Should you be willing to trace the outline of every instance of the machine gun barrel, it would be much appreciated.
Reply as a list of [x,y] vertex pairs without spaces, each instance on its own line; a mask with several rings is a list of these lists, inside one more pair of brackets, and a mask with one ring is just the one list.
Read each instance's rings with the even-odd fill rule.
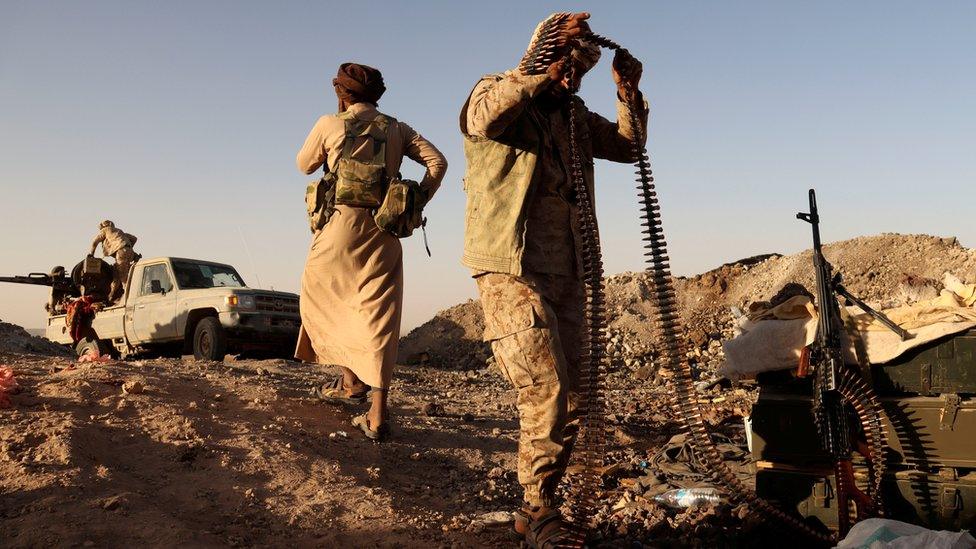
[[43,273],[31,273],[26,276],[0,276],[0,282],[4,282],[35,285],[48,286],[54,286],[54,279],[49,274]]
[[0,282],[52,287],[53,289],[68,292],[76,291],[77,289],[71,279],[65,276],[56,277],[46,273],[30,273],[25,276],[20,275],[12,276],[0,276]]

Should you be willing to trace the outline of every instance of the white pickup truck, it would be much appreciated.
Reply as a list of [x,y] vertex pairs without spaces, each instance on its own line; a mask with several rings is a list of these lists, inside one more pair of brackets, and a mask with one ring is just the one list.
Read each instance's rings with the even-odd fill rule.
[[121,301],[96,312],[82,328],[80,341],[73,342],[64,313],[48,317],[46,337],[52,341],[73,346],[80,357],[94,350],[100,354],[115,354],[123,358],[133,355],[180,356],[189,352],[199,359],[220,360],[228,353],[264,353],[281,357],[292,357],[300,324],[298,294],[254,289],[247,287],[233,266],[213,262],[170,257],[138,260],[132,267],[126,292]]

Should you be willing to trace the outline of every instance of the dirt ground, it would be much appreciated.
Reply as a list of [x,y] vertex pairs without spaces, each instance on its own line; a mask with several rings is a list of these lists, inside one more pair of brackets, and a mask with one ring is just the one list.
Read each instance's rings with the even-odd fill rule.
[[[190,360],[153,360],[77,365],[66,359],[0,353],[0,361],[14,368],[22,391],[13,397],[15,408],[0,412],[0,517],[4,545],[26,547],[148,545],[157,546],[458,546],[497,545],[505,540],[499,532],[471,531],[472,517],[513,507],[515,483],[507,473],[490,479],[492,468],[511,469],[516,430],[509,398],[484,398],[472,422],[456,417],[427,417],[423,413],[424,391],[400,390],[393,409],[397,417],[395,438],[389,444],[374,444],[350,429],[352,411],[321,404],[308,396],[311,384],[324,378],[319,369],[287,361],[197,362]],[[425,372],[405,371],[398,382],[403,387],[422,386]],[[124,383],[141,383],[141,391],[125,392]],[[471,383],[465,376],[453,376],[459,389]],[[456,518],[461,531],[443,531]],[[446,411],[458,409],[445,394]]]
[[[332,407],[309,398],[309,388],[327,374],[318,368],[289,361],[239,361],[222,363],[167,359],[78,364],[69,359],[2,352],[0,362],[14,368],[21,391],[11,397],[14,407],[0,412],[0,545],[14,547],[135,546],[262,546],[491,547],[512,545],[506,514],[518,505],[520,495],[513,471],[517,432],[513,396],[495,370],[443,371],[430,368],[403,368],[394,389],[395,437],[384,445],[370,442],[349,427],[354,407]],[[666,411],[652,404],[650,421],[640,420],[637,406],[619,417],[617,439],[628,447],[607,457],[618,465],[612,476],[639,478],[646,451],[657,448],[678,430]],[[680,528],[672,528],[665,513],[655,507],[650,525],[668,535],[682,536]],[[609,505],[621,499],[623,486],[614,479],[605,497]],[[624,538],[637,523],[623,521],[612,538]],[[659,389],[645,394],[649,402],[664,398]],[[689,513],[688,520],[708,519]]]
[[[8,324],[0,325],[0,366],[12,367],[20,388],[10,396],[12,407],[0,410],[0,547],[225,546],[324,547],[513,547],[508,513],[519,505],[520,493],[514,472],[517,425],[513,394],[480,340],[480,306],[473,300],[443,312],[404,338],[402,362],[390,395],[395,417],[392,441],[380,445],[367,440],[348,424],[356,409],[322,404],[310,396],[310,389],[332,375],[328,369],[283,360],[208,362],[165,358],[85,364]],[[680,427],[664,399],[673,388],[669,373],[656,367],[643,274],[625,273],[607,279],[611,307],[609,400],[612,441],[606,460],[595,547],[759,547],[783,536],[740,508],[723,505],[703,510],[675,511],[656,504],[652,497],[670,488],[708,485],[704,473],[681,451]],[[756,396],[755,385],[708,382],[722,358],[721,341],[731,336],[731,308],[770,298],[784,283],[808,276],[809,255],[756,257],[677,281],[696,369],[703,383],[699,401],[720,442],[728,463],[748,481],[750,470],[742,422]],[[883,235],[839,243],[827,253],[846,274],[850,289],[870,300],[886,300],[905,275],[937,279],[947,269],[969,281],[976,276],[976,253],[947,238]]]

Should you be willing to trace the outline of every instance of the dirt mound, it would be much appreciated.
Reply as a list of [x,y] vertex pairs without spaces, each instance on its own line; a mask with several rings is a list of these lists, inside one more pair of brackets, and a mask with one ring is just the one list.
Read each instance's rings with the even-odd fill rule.
[[483,342],[484,319],[479,300],[469,300],[438,313],[435,317],[413,330],[400,340],[399,363],[414,365],[431,365],[459,370],[466,370],[483,368],[491,353],[489,345]]
[[54,343],[45,338],[30,335],[23,327],[0,321],[0,352],[21,353],[50,356],[72,356],[71,351],[62,345]]

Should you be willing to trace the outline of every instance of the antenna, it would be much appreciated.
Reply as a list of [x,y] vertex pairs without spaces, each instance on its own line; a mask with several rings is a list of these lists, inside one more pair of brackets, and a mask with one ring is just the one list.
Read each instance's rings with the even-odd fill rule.
[[252,272],[257,282],[257,286],[258,288],[262,287],[260,280],[253,257],[250,250],[243,232],[241,226],[239,225],[237,226],[242,242],[243,246],[248,257],[252,268]]

